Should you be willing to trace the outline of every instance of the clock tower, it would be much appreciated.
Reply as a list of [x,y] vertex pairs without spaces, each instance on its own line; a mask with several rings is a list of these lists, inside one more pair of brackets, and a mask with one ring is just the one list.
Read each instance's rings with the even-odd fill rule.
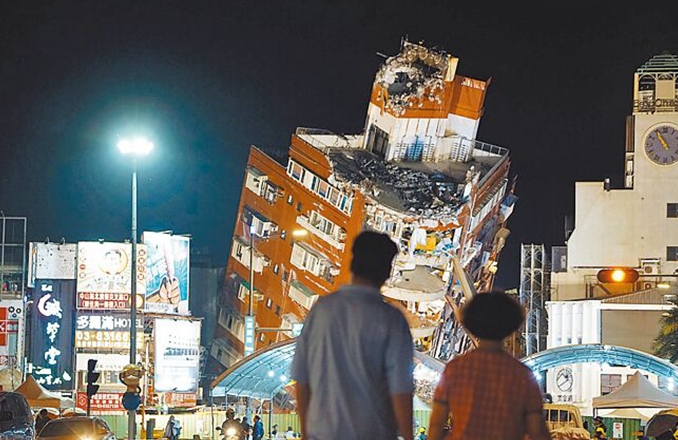
[[678,66],[678,56],[664,53],[653,57],[639,68],[634,74],[634,90],[633,113],[627,121],[626,161],[625,168],[625,188],[637,188],[640,192],[651,191],[668,178],[674,183],[678,176],[678,100],[677,96]]

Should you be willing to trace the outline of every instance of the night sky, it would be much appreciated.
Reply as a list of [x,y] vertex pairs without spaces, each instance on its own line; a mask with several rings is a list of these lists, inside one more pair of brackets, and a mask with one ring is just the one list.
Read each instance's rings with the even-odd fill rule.
[[631,110],[633,71],[649,58],[663,51],[678,53],[678,3],[638,2],[630,9],[615,1],[608,7],[515,8],[503,10],[470,2],[341,2],[284,0],[268,1],[62,1],[4,2],[0,9],[0,209],[7,215],[28,217],[28,240],[77,241],[104,238],[115,242],[129,237],[130,166],[115,150],[116,137],[131,132],[147,133],[156,143],[156,150],[140,166],[140,228],[192,234],[195,247],[208,247],[218,265],[226,262],[249,145],[286,148],[296,126],[319,127],[346,133],[362,132],[373,77],[382,60],[376,53],[397,54],[402,37],[446,50],[460,59],[459,74],[482,79],[493,78],[478,139],[510,148],[520,199],[508,226],[513,232],[500,262],[499,285],[510,288],[518,283],[519,243],[562,244],[564,215],[574,212],[574,181],[612,179],[613,186],[622,186],[624,119]]

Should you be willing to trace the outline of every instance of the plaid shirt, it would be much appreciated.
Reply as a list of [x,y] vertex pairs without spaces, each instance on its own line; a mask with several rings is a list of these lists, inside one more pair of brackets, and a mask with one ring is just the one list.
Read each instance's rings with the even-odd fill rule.
[[476,349],[449,362],[435,391],[434,400],[447,403],[451,416],[452,428],[446,439],[451,440],[488,439],[497,440],[522,440],[525,436],[526,428],[525,417],[527,413],[543,411],[543,404],[540,389],[531,370],[510,355],[502,351]]

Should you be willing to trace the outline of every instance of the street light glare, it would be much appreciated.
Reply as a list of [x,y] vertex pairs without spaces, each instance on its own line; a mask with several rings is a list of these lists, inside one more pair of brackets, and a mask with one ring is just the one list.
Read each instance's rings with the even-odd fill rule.
[[119,151],[123,154],[131,154],[137,156],[144,156],[150,153],[154,149],[154,144],[148,140],[142,137],[137,137],[130,139],[121,139],[117,144]]
[[307,235],[308,235],[308,231],[305,229],[296,229],[292,231],[292,235],[295,237],[303,237]]

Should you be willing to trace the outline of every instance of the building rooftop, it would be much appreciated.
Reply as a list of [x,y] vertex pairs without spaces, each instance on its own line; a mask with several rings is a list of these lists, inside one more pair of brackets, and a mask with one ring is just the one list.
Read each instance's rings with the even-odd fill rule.
[[672,54],[665,51],[664,53],[654,56],[640,67],[637,71],[637,73],[651,73],[674,72],[678,72],[678,56]]
[[333,167],[333,184],[346,183],[361,186],[365,192],[378,202],[396,211],[431,217],[454,217],[457,207],[463,203],[463,186],[472,174],[479,173],[479,180],[486,176],[498,162],[508,155],[507,149],[478,141],[472,141],[474,154],[469,162],[462,162],[453,160],[410,162],[388,162],[381,157],[362,148],[362,136],[357,135],[347,136],[320,129],[298,128],[296,134],[299,138],[327,155]]

